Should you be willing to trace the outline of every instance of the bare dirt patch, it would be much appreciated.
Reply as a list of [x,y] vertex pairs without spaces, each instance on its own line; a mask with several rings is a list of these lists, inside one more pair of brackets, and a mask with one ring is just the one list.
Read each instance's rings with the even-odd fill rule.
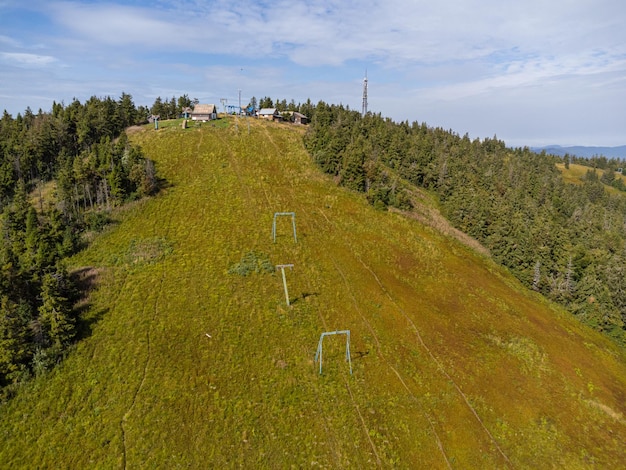
[[135,126],[131,126],[125,129],[126,134],[129,135],[136,133],[137,133],[144,130],[144,127],[142,126],[137,125]]

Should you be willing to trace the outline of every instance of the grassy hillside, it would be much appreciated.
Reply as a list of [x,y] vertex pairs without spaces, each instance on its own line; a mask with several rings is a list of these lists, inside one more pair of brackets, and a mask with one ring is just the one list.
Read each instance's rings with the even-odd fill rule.
[[[559,162],[556,166],[561,172],[565,181],[572,184],[579,185],[583,184],[582,178],[590,169],[590,167],[585,166],[577,164],[570,164],[569,168],[565,168],[565,164]],[[601,176],[604,170],[596,170],[600,172],[599,176]]]
[[[139,202],[117,215],[120,220],[72,262],[98,285],[90,296],[85,337],[57,369],[23,388],[16,398],[0,408],[0,468],[285,468],[292,467],[359,468],[618,468],[626,459],[626,360],[616,346],[523,288],[486,257],[415,219],[396,213],[375,211],[362,197],[339,188],[315,169],[302,147],[300,131],[287,126],[252,121],[249,134],[245,121],[227,126],[147,128],[131,136],[158,165],[158,171],[171,185],[152,200]],[[261,271],[244,277],[236,272],[245,256],[260,266],[265,259],[274,264],[295,264],[286,274],[292,306],[286,306],[280,274]],[[325,337],[322,375],[313,359],[321,332],[349,329],[353,375],[345,361],[345,336]],[[298,243],[294,242],[289,218],[278,217],[276,244],[270,237],[274,212],[295,211]]]
[[[561,163],[556,165],[562,174],[565,181],[572,184],[579,185],[583,184],[582,178],[586,175],[588,171],[593,171],[591,167],[578,164],[569,164],[569,168],[565,168],[565,164]],[[605,187],[610,193],[615,194],[622,193],[617,188],[605,185]],[[624,175],[615,173],[615,177],[620,179],[626,183],[626,178]],[[600,169],[596,169],[599,179],[604,175],[604,170]]]

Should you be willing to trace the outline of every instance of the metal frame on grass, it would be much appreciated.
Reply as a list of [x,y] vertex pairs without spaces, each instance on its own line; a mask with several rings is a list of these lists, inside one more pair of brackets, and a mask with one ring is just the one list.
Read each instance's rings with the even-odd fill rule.
[[291,216],[292,220],[293,234],[295,242],[297,243],[296,227],[295,216],[295,212],[277,212],[274,214],[272,232],[273,241],[275,242],[276,240],[276,220],[278,216]]
[[350,330],[339,330],[337,331],[325,332],[321,334],[319,341],[317,350],[315,356],[315,362],[317,362],[319,357],[320,375],[322,372],[322,354],[323,340],[325,336],[344,334],[346,335],[346,359],[349,364],[350,374],[352,374],[352,370],[350,354]]

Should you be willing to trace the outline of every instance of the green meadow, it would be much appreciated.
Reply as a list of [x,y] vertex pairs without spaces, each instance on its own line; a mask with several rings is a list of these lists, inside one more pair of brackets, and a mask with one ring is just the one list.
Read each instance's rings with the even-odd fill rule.
[[[564,181],[576,185],[583,185],[583,180],[588,171],[595,171],[591,167],[578,164],[569,163],[569,168],[565,168],[565,164],[561,163],[557,163],[556,165],[560,172],[562,173]],[[605,185],[605,189],[611,194],[619,194],[621,191],[614,187]],[[626,178],[624,175],[615,173],[615,178],[620,179],[624,182],[626,182]],[[604,170],[600,169],[594,169],[600,179],[604,174]]]
[[[15,397],[0,407],[0,468],[443,468],[565,468],[622,468],[626,459],[626,356],[615,344],[525,288],[483,253],[415,215],[376,210],[360,195],[341,188],[317,170],[302,145],[302,130],[293,126],[228,117],[217,125],[145,127],[129,135],[155,163],[166,184],[157,196],[132,203],[114,214],[115,221],[70,263],[94,286],[82,307],[81,339],[55,369],[23,386]],[[352,375],[346,360],[346,336],[338,335],[324,337],[322,373],[314,359],[321,333],[349,329]],[[295,212],[297,235],[295,242],[290,217],[276,217],[276,240],[271,236],[275,212]],[[293,264],[285,273],[291,305],[286,302],[281,273],[271,266]],[[420,214],[437,212],[431,197],[425,196]]]

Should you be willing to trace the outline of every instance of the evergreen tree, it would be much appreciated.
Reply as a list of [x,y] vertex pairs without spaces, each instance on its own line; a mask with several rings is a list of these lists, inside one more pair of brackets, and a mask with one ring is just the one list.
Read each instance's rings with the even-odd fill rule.
[[259,107],[260,109],[269,108],[273,108],[274,106],[272,99],[268,97],[263,97],[259,102]]
[[186,94],[179,97],[177,103],[177,115],[181,113],[184,108],[187,108],[192,106],[192,101],[187,94]]
[[72,315],[69,293],[67,275],[62,271],[55,271],[57,272],[45,274],[42,281],[41,294],[41,305],[39,308],[39,317],[45,337],[51,346],[60,351],[67,345],[74,336],[75,332],[75,321]]
[[26,367],[26,363],[31,354],[31,347],[29,343],[28,330],[22,318],[20,318],[18,306],[5,295],[0,298],[0,387],[5,386],[14,381],[20,373],[24,371]]
[[162,100],[160,96],[155,99],[155,101],[150,109],[151,114],[153,115],[160,116],[165,119],[165,108],[162,101]]
[[117,112],[118,118],[121,128],[125,128],[137,123],[137,112],[131,95],[123,92],[119,99],[118,104]]

